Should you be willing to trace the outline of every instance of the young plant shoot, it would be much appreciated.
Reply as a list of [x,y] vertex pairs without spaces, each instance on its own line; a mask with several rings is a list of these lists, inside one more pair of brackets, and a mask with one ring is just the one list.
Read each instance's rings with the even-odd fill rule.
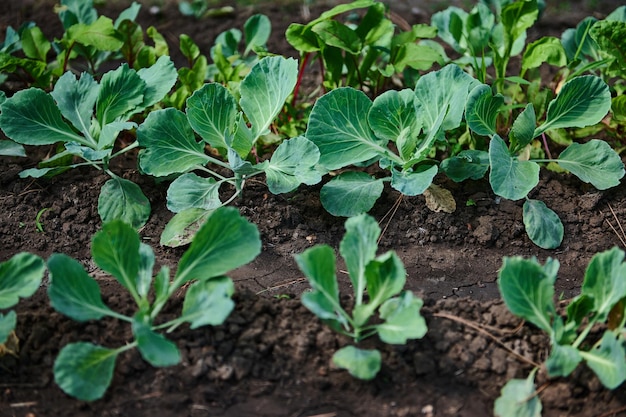
[[[20,253],[15,255],[7,261],[0,263],[0,310],[11,308],[17,304],[20,298],[26,298],[32,296],[39,287],[44,275],[45,267],[44,261],[38,256],[28,253]],[[0,313],[0,357],[6,353],[16,355],[19,347],[19,341],[14,332],[17,321],[17,314],[12,310],[4,314]]]
[[[114,277],[132,297],[137,306],[137,313],[131,317],[113,311],[102,300],[97,281],[90,277],[78,261],[63,254],[53,254],[48,261],[51,282],[47,290],[52,307],[59,312],[77,321],[97,320],[108,316],[130,324],[134,341],[118,348],[110,348],[82,342],[68,344],[61,351],[54,364],[55,381],[68,394],[82,400],[91,401],[102,397],[111,382],[117,356],[127,350],[137,348],[144,359],[153,366],[161,367],[176,365],[182,360],[175,344],[158,331],[170,332],[184,323],[189,323],[191,330],[206,325],[218,325],[223,323],[235,306],[231,298],[234,291],[233,282],[224,274],[251,261],[259,254],[261,247],[258,229],[241,216],[236,209],[224,207],[214,211],[197,233],[191,245],[182,257],[172,281],[169,268],[164,266],[153,278],[155,256],[151,247],[141,242],[137,233],[132,227],[118,220],[104,224],[102,230],[94,235],[92,242],[92,256],[96,265]],[[187,288],[182,310],[179,317],[161,324],[155,324],[155,320],[169,299],[187,283],[191,283]]]
[[[333,249],[327,245],[317,245],[296,256],[296,262],[310,283],[313,291],[302,294],[302,302],[305,306],[334,330],[351,338],[357,343],[366,338],[377,334],[383,342],[391,344],[404,344],[410,339],[418,339],[424,336],[427,330],[426,322],[419,312],[424,302],[409,291],[403,291],[407,274],[401,261],[393,250],[377,257],[377,241],[380,235],[380,229],[375,219],[367,215],[363,214],[346,220],[346,233],[340,244],[340,253],[346,264],[354,292],[354,306],[350,315],[340,303],[339,288],[336,273],[336,261]],[[339,367],[345,369],[356,378],[367,380],[374,378],[381,368],[381,353],[377,350],[366,350],[350,345],[337,351],[333,356],[333,362]],[[378,325],[369,323],[377,311],[381,321]]]
[[[39,146],[61,144],[59,153],[40,163],[39,168],[28,169],[20,173],[21,177],[32,177],[53,176],[75,167],[87,165],[104,171],[112,178],[102,187],[98,203],[98,211],[103,223],[118,218],[138,228],[144,225],[150,213],[150,203],[136,184],[113,173],[109,168],[109,160],[138,146],[138,142],[134,142],[114,153],[117,137],[121,131],[134,129],[137,125],[130,118],[159,102],[169,91],[176,81],[176,71],[170,57],[162,56],[153,66],[136,71],[125,64],[104,74],[99,82],[86,72],[78,77],[69,71],[61,76],[49,94],[39,88],[31,88],[17,92],[1,105],[0,126],[7,137],[20,144]],[[81,158],[82,162],[75,163],[74,158]]]
[[[623,251],[616,248],[594,255],[586,269],[580,295],[569,302],[565,321],[557,312],[554,302],[555,291],[554,286],[560,262],[549,258],[543,266],[535,259],[525,259],[521,257],[504,258],[503,265],[499,273],[498,284],[503,300],[512,313],[535,325],[549,335],[553,349],[544,365],[548,377],[567,377],[582,363],[586,363],[606,388],[615,389],[626,380],[626,265]],[[534,380],[536,368],[525,381],[516,379],[508,381],[495,405],[495,415],[499,417],[528,416],[539,416],[541,408],[539,396],[535,395]],[[601,330],[602,336],[589,341],[592,330]]]
[[471,90],[480,83],[455,65],[448,65],[439,71],[428,73],[419,79],[414,90],[390,91],[383,93],[372,102],[363,92],[347,87],[336,89],[321,97],[314,105],[305,136],[318,147],[320,152],[320,164],[328,171],[341,169],[352,165],[362,167],[378,163],[380,167],[388,172],[389,176],[381,178],[374,177],[360,170],[347,170],[336,176],[321,188],[321,200],[325,209],[333,215],[349,217],[369,211],[382,194],[384,182],[390,182],[393,188],[408,196],[420,195],[429,189],[438,170],[437,162],[428,157],[438,141],[445,141],[444,132],[460,126],[466,101]]
[[593,139],[583,144],[574,143],[561,152],[557,159],[529,159],[531,142],[551,129],[581,127],[597,124],[605,117],[611,106],[611,97],[608,86],[600,78],[593,76],[580,76],[572,79],[564,84],[560,92],[549,104],[545,121],[538,126],[533,105],[529,103],[515,120],[510,131],[508,146],[496,131],[496,118],[504,102],[502,95],[492,95],[490,86],[480,85],[472,90],[467,101],[465,116],[469,127],[476,134],[491,137],[489,151],[467,150],[442,162],[441,168],[452,180],[460,182],[470,178],[479,179],[490,169],[489,180],[495,195],[512,200],[524,199],[523,218],[528,236],[537,245],[546,249],[554,249],[561,244],[563,237],[563,226],[558,216],[541,201],[529,199],[528,195],[539,183],[540,163],[554,163],[600,190],[605,190],[618,185],[625,172],[620,156],[605,141]]
[[[227,204],[240,194],[247,180],[253,176],[265,173],[269,190],[275,194],[290,192],[302,183],[315,184],[322,179],[318,169],[319,151],[311,141],[301,136],[284,141],[274,152],[269,161],[257,162],[253,151],[260,137],[269,133],[270,126],[283,107],[284,103],[294,87],[297,75],[297,61],[282,57],[266,57],[259,61],[239,85],[239,102],[222,84],[212,83],[206,84],[188,99],[184,113],[172,108],[151,112],[143,124],[137,130],[138,142],[142,149],[139,155],[139,164],[143,172],[158,177],[177,176],[167,191],[167,207],[177,214],[166,227],[161,238],[161,243],[170,246],[176,246],[186,243],[199,223],[214,209]],[[230,184],[235,191],[225,202],[221,200],[220,189],[225,184]],[[220,156],[207,154],[204,148],[208,145],[218,151]],[[228,177],[224,170],[230,171],[232,175]],[[200,142],[196,138],[196,134],[200,136]]]

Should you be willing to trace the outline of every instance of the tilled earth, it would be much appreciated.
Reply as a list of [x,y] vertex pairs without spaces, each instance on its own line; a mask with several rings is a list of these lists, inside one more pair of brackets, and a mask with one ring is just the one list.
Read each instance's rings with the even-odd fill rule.
[[[235,204],[248,219],[259,226],[264,250],[254,262],[230,274],[237,284],[236,309],[223,326],[193,330],[183,327],[170,335],[182,351],[183,361],[177,366],[158,370],[147,365],[134,350],[120,356],[113,381],[104,399],[89,404],[66,396],[53,381],[52,364],[61,347],[70,342],[89,341],[113,348],[131,341],[130,329],[115,319],[77,324],[50,309],[43,287],[33,298],[20,302],[17,334],[22,345],[18,357],[7,355],[0,358],[0,416],[477,416],[491,416],[495,397],[510,377],[524,378],[535,363],[542,363],[549,350],[548,341],[540,332],[509,314],[500,300],[495,282],[503,256],[515,255],[557,258],[561,264],[556,293],[565,301],[578,293],[586,265],[594,254],[620,244],[618,220],[626,214],[626,186],[600,192],[572,177],[542,170],[540,184],[530,196],[542,200],[562,217],[566,237],[558,250],[546,251],[534,246],[524,233],[521,203],[497,199],[485,180],[456,184],[439,177],[435,182],[451,190],[458,206],[455,214],[435,213],[426,208],[423,197],[402,198],[389,188],[371,212],[384,229],[379,250],[396,250],[408,269],[407,287],[425,299],[424,313],[430,330],[424,338],[401,346],[387,346],[374,339],[363,344],[383,351],[383,369],[372,382],[357,381],[330,364],[332,353],[349,341],[332,333],[299,303],[299,295],[308,288],[292,257],[315,244],[326,243],[336,248],[343,234],[343,220],[326,214],[319,202],[319,186],[302,188],[287,195],[273,196],[261,181],[250,184]],[[55,252],[67,253],[94,271],[89,252],[90,238],[101,226],[96,208],[99,189],[108,177],[86,168],[77,169],[52,179],[19,179],[18,172],[34,166],[49,150],[28,148],[29,158],[0,157],[0,262],[21,251],[30,251],[46,257]],[[142,10],[139,20],[144,28],[154,24],[174,47],[179,33],[191,34],[206,54],[217,33],[233,27],[241,28],[249,15],[259,12],[269,15],[274,25],[270,51],[296,56],[283,39],[287,23],[301,19],[299,5],[261,5],[237,8],[233,17],[200,21],[180,16],[174,4],[167,3],[158,17]],[[626,415],[626,387],[607,392],[590,372],[580,366],[571,378],[547,381],[542,371],[538,377],[545,416],[603,416]],[[158,246],[160,232],[172,215],[165,207],[166,186],[138,173],[132,153],[112,166],[115,173],[138,183],[152,203],[153,213],[141,236],[157,253],[157,265],[175,265],[185,248],[171,249]],[[4,2],[0,7],[0,29],[29,20],[35,20],[49,38],[61,35],[51,0],[22,3]],[[602,1],[602,8],[591,10],[586,2],[572,2],[569,10],[548,7],[543,21],[533,30],[556,35],[590,14],[605,15],[619,4]],[[123,313],[132,314],[131,300],[113,279],[99,278],[106,304]],[[426,22],[439,5],[434,2],[392,4],[409,23]],[[128,3],[119,1],[108,4],[100,13],[114,18]],[[182,296],[169,304],[164,315],[174,315],[182,308]],[[348,277],[340,274],[345,304],[351,303]],[[37,231],[36,214],[46,208],[39,219],[44,232]],[[328,8],[317,6],[311,10],[314,17]]]

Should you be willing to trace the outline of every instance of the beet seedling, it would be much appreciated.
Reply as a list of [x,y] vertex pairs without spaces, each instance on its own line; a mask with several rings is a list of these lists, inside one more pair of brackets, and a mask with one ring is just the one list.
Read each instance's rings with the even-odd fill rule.
[[[335,266],[335,254],[329,245],[317,245],[296,256],[297,264],[308,280],[313,290],[302,295],[302,303],[306,307],[334,330],[351,338],[357,343],[364,339],[377,334],[383,342],[391,344],[405,344],[408,339],[418,339],[423,337],[427,330],[426,322],[419,313],[424,301],[414,296],[412,292],[402,290],[406,280],[406,273],[401,259],[392,251],[376,257],[377,240],[380,235],[380,228],[374,219],[370,216],[363,214],[346,220],[346,233],[340,244],[340,253],[346,264],[354,292],[354,303],[352,314],[348,313],[341,304]],[[333,362],[339,367],[348,370],[350,374],[358,378],[368,380],[375,377],[381,366],[381,356],[379,350],[366,350],[351,346],[346,346],[333,354]],[[372,325],[370,321],[377,311],[382,322]]]

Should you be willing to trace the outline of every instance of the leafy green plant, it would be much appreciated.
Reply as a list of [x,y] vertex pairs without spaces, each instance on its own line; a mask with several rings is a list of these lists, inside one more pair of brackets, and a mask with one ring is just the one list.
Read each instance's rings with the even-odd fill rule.
[[[44,262],[39,256],[28,253],[20,253],[15,255],[7,261],[0,263],[0,310],[10,309],[17,304],[20,298],[26,298],[32,296],[39,287],[44,275],[45,267]],[[17,354],[18,340],[14,333],[14,331],[17,321],[17,315],[13,309],[4,314],[0,314],[0,356],[5,353]]]
[[[19,75],[23,73],[33,86],[47,89],[58,78],[68,70],[71,61],[76,64],[75,70],[80,71],[80,65],[87,65],[83,69],[95,75],[102,63],[121,56],[117,52],[123,47],[124,41],[118,29],[125,20],[134,21],[140,8],[139,4],[135,2],[118,16],[115,22],[104,16],[98,16],[92,0],[62,0],[58,12],[64,31],[62,38],[51,42],[46,39],[41,29],[32,22],[26,23],[16,31],[8,27],[4,43],[0,47],[0,72]],[[50,51],[56,53],[56,59],[49,63],[48,58]]]
[[[321,190],[321,201],[326,210],[335,215],[348,217],[369,211],[380,196],[385,182],[390,182],[392,187],[405,195],[414,196],[424,193],[430,187],[438,169],[436,161],[429,158],[437,142],[445,142],[445,132],[460,126],[464,107],[470,91],[479,83],[455,65],[448,65],[439,71],[428,73],[419,79],[414,90],[388,91],[377,97],[373,102],[362,92],[349,87],[339,88],[324,95],[316,102],[311,113],[306,133],[306,137],[319,147],[321,165],[328,171],[337,170],[354,165],[355,169],[347,170],[332,178]],[[359,167],[370,166],[377,163],[389,176],[378,178],[362,171]]]
[[[419,39],[435,37],[437,30],[427,25],[415,25],[409,30],[396,35],[394,23],[386,16],[386,6],[382,3],[370,0],[358,0],[351,3],[339,5],[325,12],[318,18],[305,25],[295,23],[289,26],[286,33],[287,41],[300,52],[302,61],[301,72],[305,68],[311,54],[315,53],[321,64],[325,89],[331,89],[346,86],[370,90],[375,97],[384,90],[392,76],[402,73],[405,69],[422,70],[430,69],[434,63],[441,61],[440,53],[428,46],[417,43]],[[368,11],[358,24],[344,24],[336,19],[340,14],[364,8]]]
[[[47,262],[50,278],[48,293],[51,304],[55,310],[77,321],[99,320],[104,317],[111,317],[131,325],[133,341],[119,348],[109,348],[86,342],[71,343],[63,347],[54,364],[55,381],[66,393],[82,400],[91,401],[102,397],[110,384],[118,355],[136,347],[144,360],[156,367],[173,366],[181,361],[179,349],[158,330],[169,332],[186,323],[193,329],[207,325],[218,325],[224,322],[234,307],[231,297],[234,291],[234,283],[224,274],[253,260],[260,252],[261,244],[257,227],[245,220],[234,208],[222,208],[213,212],[198,231],[192,244],[182,257],[171,281],[169,268],[164,266],[152,277],[155,257],[151,247],[141,242],[137,233],[133,228],[119,220],[104,224],[102,230],[94,235],[92,242],[92,257],[97,266],[114,277],[131,295],[137,306],[137,312],[131,317],[113,311],[103,302],[97,281],[90,277],[76,260],[62,254],[53,254]],[[180,316],[158,324],[156,319],[168,301],[183,285],[188,285]]]
[[[539,14],[539,8],[537,0],[523,0],[519,1],[497,0],[492,2],[483,1],[478,3],[469,13],[459,8],[454,6],[433,15],[431,22],[438,30],[437,34],[439,38],[452,47],[457,53],[461,54],[461,58],[457,60],[447,60],[472,68],[474,74],[482,82],[487,82],[487,75],[486,68],[493,63],[495,71],[495,86],[498,93],[504,93],[508,65],[512,57],[520,54],[526,43],[526,31],[534,24]],[[490,9],[490,5],[495,7]]]
[[[177,246],[188,241],[199,221],[216,208],[227,204],[240,194],[247,180],[256,175],[265,173],[269,190],[276,194],[292,191],[302,183],[314,184],[322,180],[317,168],[319,152],[313,143],[301,136],[284,141],[275,151],[270,160],[260,162],[256,161],[255,146],[260,138],[270,132],[270,127],[293,89],[297,75],[297,61],[282,57],[266,57],[258,62],[239,85],[239,101],[223,85],[216,83],[206,84],[187,100],[185,113],[172,108],[151,112],[137,130],[138,142],[142,149],[139,154],[139,164],[143,172],[158,177],[178,177],[170,184],[167,195],[167,207],[176,214],[164,231],[161,240],[162,244]],[[225,201],[221,201],[220,188],[227,183],[234,189],[232,196]],[[206,153],[205,148],[208,144],[217,154]],[[196,140],[196,133],[201,137],[201,141]]]
[[[614,389],[626,381],[626,264],[624,260],[624,252],[616,248],[594,255],[586,269],[580,295],[568,302],[565,319],[559,315],[554,303],[554,286],[559,267],[559,261],[548,258],[545,265],[540,265],[536,259],[525,259],[521,257],[504,258],[503,265],[499,273],[498,284],[503,300],[511,312],[535,325],[550,337],[552,348],[549,356],[545,363],[545,370],[548,377],[567,377],[582,363],[586,363],[606,388]],[[535,395],[534,380],[536,368],[526,380],[515,379],[508,382],[502,391],[502,396],[495,402],[495,414],[500,417],[519,416],[540,416],[541,407],[539,396]],[[595,329],[603,335],[596,340],[589,340]]]
[[441,169],[453,180],[459,182],[470,178],[475,179],[482,178],[490,168],[489,180],[495,195],[512,200],[525,199],[523,215],[527,234],[534,243],[543,248],[552,249],[559,246],[563,237],[563,226],[558,216],[541,201],[529,199],[528,194],[537,186],[539,179],[540,163],[553,163],[575,175],[583,181],[591,184],[598,189],[604,190],[618,185],[625,172],[621,158],[605,141],[593,139],[582,144],[574,143],[561,152],[557,159],[530,159],[531,141],[552,129],[582,127],[598,123],[607,113],[611,105],[610,89],[600,78],[593,76],[579,76],[567,82],[556,97],[549,104],[545,121],[538,126],[533,105],[529,104],[517,117],[510,130],[508,146],[496,131],[496,119],[505,99],[500,95],[493,96],[489,85],[479,85],[471,91],[467,101],[465,115],[469,127],[475,134],[490,136],[489,151],[475,150],[462,151],[457,155],[442,162]]
[[[383,342],[391,344],[406,344],[407,340],[423,338],[427,330],[426,322],[419,312],[424,302],[409,291],[402,291],[407,275],[401,260],[393,250],[377,257],[377,240],[380,235],[380,228],[374,219],[370,216],[363,214],[346,220],[346,232],[341,242],[339,251],[346,264],[354,292],[354,304],[350,315],[340,303],[339,286],[336,274],[336,261],[333,249],[327,245],[317,245],[296,256],[296,262],[310,283],[313,291],[302,294],[302,303],[332,329],[353,339],[355,343],[377,334]],[[381,368],[381,356],[379,350],[362,349],[349,345],[334,353],[333,362],[339,367],[347,370],[355,377],[367,380],[374,378]],[[380,319],[376,324],[370,323],[377,311]]]
[[[266,44],[271,34],[271,22],[267,16],[260,14],[255,14],[245,21],[242,33],[239,29],[232,28],[218,35],[210,52],[213,63],[207,66],[207,79],[216,82],[228,85],[239,82],[246,76],[261,57],[269,55]],[[243,39],[243,50],[240,49]]]
[[[61,150],[51,158],[41,163],[38,168],[28,169],[20,173],[21,177],[33,177],[52,176],[71,168],[86,165],[92,166],[107,173],[111,178],[102,188],[98,204],[98,211],[103,221],[119,218],[138,228],[145,224],[150,212],[149,202],[135,183],[118,176],[108,168],[111,159],[138,146],[136,141],[115,152],[116,140],[121,131],[134,129],[137,125],[130,120],[133,116],[154,105],[166,95],[176,80],[176,71],[169,57],[162,57],[151,67],[135,71],[124,64],[115,70],[107,72],[98,83],[88,72],[77,78],[72,72],[67,72],[59,79],[51,93],[33,87],[16,93],[1,104],[0,127],[7,137],[20,144],[41,146],[59,144]],[[81,162],[74,163],[74,158],[81,158]]]

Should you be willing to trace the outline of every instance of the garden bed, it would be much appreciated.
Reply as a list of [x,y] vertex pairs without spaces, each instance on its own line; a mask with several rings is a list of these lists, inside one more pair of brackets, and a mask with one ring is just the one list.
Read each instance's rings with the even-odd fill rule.
[[[51,366],[61,347],[75,340],[89,341],[106,346],[121,346],[133,337],[116,319],[78,324],[51,309],[43,287],[34,297],[20,302],[18,309],[19,356],[0,356],[0,416],[149,416],[490,416],[494,402],[508,378],[524,378],[535,362],[542,363],[549,351],[549,340],[534,327],[509,314],[499,297],[496,278],[504,256],[535,256],[542,262],[553,256],[561,265],[555,291],[563,301],[579,294],[584,270],[594,254],[620,244],[618,220],[626,215],[626,187],[622,185],[600,192],[572,176],[542,170],[540,184],[531,193],[560,215],[565,230],[563,243],[557,250],[543,250],[534,245],[523,230],[522,203],[496,197],[487,180],[454,183],[440,176],[434,182],[451,190],[458,208],[454,214],[434,213],[426,207],[423,196],[405,197],[388,187],[370,214],[380,221],[383,232],[379,245],[381,251],[396,250],[408,272],[406,287],[425,299],[423,314],[430,328],[425,338],[394,347],[372,339],[364,344],[382,350],[384,368],[372,382],[359,381],[330,365],[333,352],[349,341],[333,333],[300,304],[299,296],[310,288],[292,257],[315,244],[326,243],[337,248],[344,231],[344,219],[328,215],[319,202],[319,185],[276,196],[260,181],[251,181],[233,205],[260,229],[263,251],[254,261],[230,274],[236,284],[235,309],[224,325],[193,330],[183,326],[170,335],[182,352],[182,364],[167,368],[154,368],[145,363],[137,351],[122,353],[110,388],[103,399],[88,404],[66,396],[54,382]],[[36,164],[48,150],[27,148],[29,158],[0,158],[0,262],[23,250],[48,258],[53,252],[69,254],[95,273],[89,252],[90,238],[101,226],[96,207],[99,190],[108,177],[87,168],[78,168],[52,179],[19,179],[17,173]],[[142,9],[138,19],[144,28],[154,23],[173,45],[181,32],[189,34],[206,51],[217,33],[239,26],[253,13],[262,12],[270,17],[274,27],[268,50],[288,56],[297,56],[283,40],[287,24],[301,19],[299,5],[239,6],[231,17],[200,21],[180,16],[174,4],[167,4],[157,16]],[[581,366],[570,378],[551,380],[541,394],[545,416],[599,416],[626,415],[626,387],[608,392],[588,369]],[[139,235],[156,250],[157,264],[175,266],[184,250],[158,246],[159,236],[172,214],[165,208],[166,186],[138,173],[135,153],[116,159],[113,171],[138,183],[152,204],[152,215]],[[62,31],[52,12],[52,1],[20,6],[7,2],[1,6],[1,26],[34,19],[50,38]],[[543,20],[534,30],[558,35],[564,28],[573,27],[592,11],[572,2],[571,9],[559,13],[548,8]],[[99,278],[105,303],[123,313],[131,314],[131,299],[112,278]],[[391,6],[410,23],[427,22],[436,5],[412,9],[406,5]],[[126,5],[113,2],[99,13],[115,17]],[[164,315],[175,315],[182,305],[182,294],[165,308]],[[599,15],[612,11],[618,2],[603,2]],[[341,287],[350,288],[349,276],[339,274]],[[316,5],[313,16],[327,9]],[[540,372],[537,386],[547,381]]]

